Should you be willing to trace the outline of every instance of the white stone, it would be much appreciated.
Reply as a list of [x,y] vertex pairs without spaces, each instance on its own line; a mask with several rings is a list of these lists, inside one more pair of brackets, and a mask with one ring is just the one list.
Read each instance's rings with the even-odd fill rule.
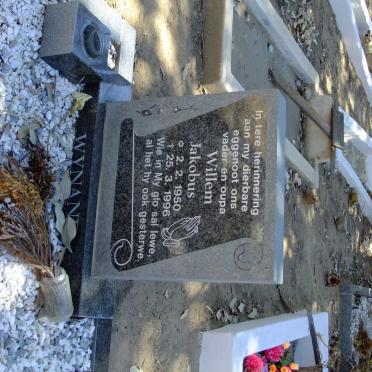
[[[1,0],[0,5],[0,53],[4,62],[0,64],[0,112],[7,111],[0,116],[0,161],[3,161],[10,152],[26,166],[28,161],[28,154],[25,140],[18,140],[17,133],[22,126],[38,118],[43,121],[43,127],[37,130],[37,135],[41,144],[49,150],[50,165],[57,177],[64,172],[69,164],[67,160],[71,158],[75,122],[78,114],[63,120],[73,101],[71,93],[80,89],[63,78],[56,71],[39,59],[37,54],[43,21],[44,6],[57,0]],[[91,351],[89,345],[95,329],[91,320],[69,321],[61,324],[43,323],[37,320],[38,309],[35,302],[38,291],[38,283],[30,269],[7,254],[0,247],[0,342],[3,334],[7,336],[4,348],[0,348],[0,371],[18,372],[27,368],[37,371],[72,371],[89,369]],[[47,100],[46,83],[56,82],[54,103]],[[59,240],[56,234],[51,214],[50,226],[52,246],[60,250]],[[62,343],[63,349],[57,348]]]

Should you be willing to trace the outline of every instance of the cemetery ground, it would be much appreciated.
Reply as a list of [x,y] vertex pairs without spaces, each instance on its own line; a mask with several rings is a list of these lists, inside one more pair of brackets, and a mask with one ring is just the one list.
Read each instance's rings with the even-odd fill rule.
[[[119,271],[133,259],[134,236],[138,203],[129,203],[121,196],[143,197],[142,179],[144,134],[136,131],[143,125],[155,139],[162,127],[172,141],[182,136],[182,145],[200,137],[205,151],[220,140],[224,128],[233,129],[248,110],[257,110],[259,99],[246,96],[246,107],[226,103],[234,95],[210,96],[203,85],[205,6],[206,0],[104,0],[129,23],[127,28],[109,12],[96,15],[99,22],[109,19],[110,27],[120,29],[120,44],[136,31],[136,50],[133,81],[133,99],[171,97],[154,115],[140,103],[126,102],[132,87],[107,84],[104,93],[97,99],[97,84],[72,83],[64,78],[62,62],[59,72],[45,62],[40,44],[51,36],[50,44],[59,48],[53,38],[63,32],[42,32],[46,4],[59,3],[56,10],[72,5],[58,0],[1,0],[0,5],[0,161],[2,165],[0,173],[0,238],[10,253],[0,248],[0,371],[83,371],[104,369],[116,372],[198,372],[202,332],[234,323],[304,310],[328,312],[329,316],[329,370],[339,371],[340,351],[341,297],[340,286],[349,283],[370,288],[372,284],[372,227],[362,213],[358,195],[331,165],[320,166],[320,187],[314,192],[294,170],[286,168],[284,212],[284,280],[282,285],[226,284],[223,279],[235,278],[228,264],[235,264],[244,274],[241,279],[264,278],[268,265],[262,260],[245,274],[234,256],[225,254],[229,244],[248,226],[249,235],[234,251],[263,247],[248,240],[257,233],[259,241],[265,231],[266,248],[277,245],[267,239],[271,232],[270,215],[275,215],[278,232],[280,227],[280,191],[276,193],[275,183],[280,184],[280,178],[271,169],[280,169],[283,134],[274,125],[284,124],[279,99],[268,104],[265,152],[277,145],[279,152],[270,152],[262,167],[265,179],[265,212],[250,224],[237,213],[226,214],[230,219],[210,218],[211,210],[197,204],[202,199],[190,198],[181,213],[197,210],[195,217],[178,219],[161,229],[164,249],[156,257],[160,262],[133,270]],[[322,93],[331,95],[371,136],[372,132],[372,111],[360,81],[349,59],[328,0],[270,0],[319,74]],[[306,90],[261,26],[244,5],[245,0],[234,0],[231,72],[246,90],[274,88],[267,74],[272,69],[306,97]],[[14,240],[3,232],[12,225],[13,212],[24,210],[40,223],[23,223],[24,231],[35,239],[25,246],[43,257],[41,266],[25,259]],[[286,97],[286,137],[301,152],[304,146],[303,113]],[[115,278],[151,272],[151,266],[158,269],[158,275],[192,277],[212,273],[215,283],[109,280]],[[62,312],[52,322],[40,315],[41,301],[48,309],[48,291],[60,279],[59,293],[67,306],[53,306],[55,296],[49,296],[50,308]],[[359,326],[360,318],[367,319],[369,329],[372,314],[369,300],[362,302],[361,297],[352,318],[354,332]],[[80,45],[91,58],[97,50],[91,25],[80,24],[85,33]],[[104,238],[115,236],[102,215],[113,217],[112,225],[131,232],[131,242],[126,234],[107,249]],[[167,259],[179,242],[197,234],[192,252]],[[175,97],[188,96],[193,108],[190,121],[184,120],[191,111],[175,104]],[[57,268],[61,261],[69,276],[74,299],[76,317],[64,322],[73,313],[68,280]],[[132,51],[129,41],[119,59],[131,66]],[[218,246],[200,249],[203,241],[218,244],[222,255],[203,253]],[[103,103],[109,96],[121,102],[106,105],[106,123],[102,128]],[[57,23],[70,24],[56,13],[48,20],[51,30]],[[222,109],[204,116],[195,114],[207,106]],[[214,120],[226,108],[238,115]],[[349,161],[360,166],[359,154],[351,150]],[[73,220],[69,204],[78,206],[77,221]],[[131,248],[128,262],[122,251],[126,241]],[[360,347],[368,335],[361,333],[355,337]],[[99,5],[97,0],[81,0],[87,6]],[[174,234],[181,222],[186,234]],[[188,257],[199,265],[181,265]],[[115,60],[116,49],[112,43],[109,56]],[[117,184],[113,206],[110,192]],[[113,320],[89,318],[110,317],[114,308]],[[210,213],[199,226],[202,213]],[[79,27],[66,30],[79,34]],[[83,19],[70,16],[76,24]],[[269,181],[274,180],[272,190],[268,190]],[[279,201],[271,211],[272,200]],[[74,39],[65,37],[60,44]],[[127,142],[131,130],[133,142]],[[74,10],[84,6],[75,3]],[[270,94],[262,95],[269,102]]]
[[[350,192],[344,179],[325,166],[320,169],[320,185],[315,203],[309,200],[305,186],[297,176],[289,171],[285,201],[284,284],[279,286],[265,285],[150,282],[121,282],[118,290],[116,311],[114,315],[110,359],[110,371],[128,371],[134,364],[145,372],[160,371],[197,371],[200,348],[200,332],[223,325],[223,319],[218,320],[216,314],[222,308],[231,316],[225,321],[269,316],[304,309],[330,312],[330,363],[338,360],[339,294],[338,280],[371,287],[372,279],[371,253],[364,250],[371,237],[371,227],[361,214],[359,206],[350,202]],[[204,93],[201,85],[203,66],[203,14],[202,1],[176,0],[141,1],[137,0],[110,0],[111,5],[137,30],[137,44],[134,74],[134,98],[155,97]],[[370,134],[372,129],[372,112],[362,86],[348,57],[328,1],[315,0],[310,2],[312,13],[311,19],[318,34],[308,57],[320,75],[320,84],[325,94],[331,94]],[[264,79],[254,81],[252,74],[252,55],[255,51],[257,66],[267,64],[268,54],[265,33],[246,10],[241,2],[237,0],[234,15],[234,24],[248,40],[237,36],[233,41],[240,54],[240,60],[235,65],[240,82],[246,87],[261,88],[270,87],[269,81]],[[228,308],[233,298],[246,305],[243,314]],[[298,119],[298,128],[289,128],[288,136],[300,145],[300,125]],[[281,15],[281,6],[288,7],[285,1],[273,0],[273,4]],[[291,17],[284,11],[284,21],[291,23]],[[261,35],[261,39],[249,40],[249,35]],[[247,48],[245,42],[251,42],[255,49]],[[297,4],[291,4],[294,10]]]

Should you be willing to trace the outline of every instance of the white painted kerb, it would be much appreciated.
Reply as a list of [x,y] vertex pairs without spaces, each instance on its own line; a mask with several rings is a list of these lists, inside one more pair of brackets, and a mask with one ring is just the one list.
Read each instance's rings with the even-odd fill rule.
[[[365,163],[366,185],[368,189],[372,191],[372,139],[364,129],[345,111],[339,106],[339,111],[344,115],[344,136],[345,142],[349,142],[365,155]],[[336,165],[347,181],[350,186],[354,188],[358,195],[359,203],[362,211],[372,224],[372,200],[364,186],[356,173],[339,148],[336,152]]]
[[344,136],[345,142],[351,142],[360,152],[364,154],[365,158],[365,164],[366,184],[367,188],[372,192],[372,139],[364,129],[345,111],[339,106],[339,110],[344,116]]
[[298,77],[305,82],[309,84],[313,84],[317,87],[319,80],[319,75],[305,55],[282,20],[269,0],[245,0],[245,3],[250,11],[261,24],[268,34],[275,47],[279,50]]
[[[337,23],[343,38],[349,57],[355,68],[356,72],[362,83],[371,106],[372,102],[372,80],[367,61],[360,38],[360,34],[363,33],[364,25],[362,30],[358,29],[357,21],[353,10],[352,1],[350,0],[329,0],[336,18]],[[355,0],[354,3],[360,3],[360,1]],[[362,24],[363,22],[360,18],[359,22]],[[370,23],[370,20],[365,22]]]
[[363,213],[368,219],[372,224],[372,201],[369,195],[360,180],[358,176],[350,164],[344,156],[340,149],[336,149],[336,165],[337,167],[345,178],[349,185],[354,188],[357,193],[358,197],[358,201],[360,206]]
[[[242,372],[243,361],[246,356],[280,345],[288,341],[292,341],[300,339],[295,356],[295,360],[303,367],[314,365],[314,359],[307,316],[306,312],[300,312],[293,314],[286,314],[263,319],[248,321],[226,326],[212,331],[206,332],[202,334],[202,344],[199,372]],[[328,313],[317,313],[313,315],[320,352],[322,357],[322,363],[326,364],[328,360]],[[322,370],[327,371],[327,367]]]
[[364,34],[368,32],[370,29],[372,32],[372,25],[371,20],[367,6],[365,2],[365,0],[352,0],[352,6],[355,17],[357,24],[358,29],[360,34]]
[[[233,26],[233,0],[205,0],[206,13],[205,36],[210,43],[204,47],[204,59],[205,63],[204,68],[207,82],[205,86],[207,90],[213,93],[241,91],[245,90],[238,80],[236,79],[231,70],[231,50]],[[298,45],[269,0],[245,0],[247,7],[268,33],[274,45],[282,54],[298,76],[306,82],[313,85],[317,88],[319,81],[319,75]],[[290,164],[312,188],[318,188],[319,181],[318,176],[318,170],[313,168],[296,148],[287,140],[285,150],[286,159]],[[218,18],[219,23],[213,22],[213,17]],[[216,35],[220,35],[221,39],[220,41]]]

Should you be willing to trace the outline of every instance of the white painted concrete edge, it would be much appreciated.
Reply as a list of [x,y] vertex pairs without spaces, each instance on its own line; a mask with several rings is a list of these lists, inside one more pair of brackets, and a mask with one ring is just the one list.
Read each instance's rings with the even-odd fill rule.
[[357,74],[361,81],[371,106],[372,103],[372,80],[367,61],[362,45],[359,34],[360,32],[357,26],[357,22],[353,10],[351,0],[329,0],[336,18],[337,23],[343,38],[349,57],[355,68]]
[[[245,0],[247,7],[269,35],[276,48],[280,51],[294,71],[301,79],[307,83],[315,86],[316,91],[318,91],[319,79],[319,75],[296,42],[279,15],[271,4],[269,0]],[[212,61],[220,66],[219,76],[215,78],[213,82],[209,81],[205,84],[206,89],[213,93],[236,91],[240,91],[245,90],[232,73],[231,68],[231,49],[233,26],[233,0],[210,0],[212,5],[214,1],[222,1],[224,10],[223,21],[222,40],[218,45],[219,51],[214,50],[205,54],[206,65],[208,65],[208,59],[215,59],[216,53],[219,57],[219,61]]]
[[343,109],[339,106],[339,112],[343,113],[344,119],[344,136],[345,142],[351,141],[352,144],[357,147],[359,151],[360,151],[366,155],[372,155],[372,138],[368,134],[349,114]]
[[290,141],[286,137],[285,148],[285,153],[287,162],[296,172],[300,174],[304,182],[309,186],[315,189],[319,188],[319,172],[318,167],[313,168],[310,164]]
[[359,151],[365,155],[365,165],[366,183],[366,187],[372,192],[372,139],[364,129],[345,111],[339,106],[339,110],[344,116],[344,134],[345,142],[351,142]]
[[204,87],[209,91],[213,93],[243,91],[245,90],[232,73],[231,69],[232,47],[233,12],[233,0],[205,0],[204,5],[207,16],[205,18],[204,43],[204,78],[205,82]]
[[344,177],[350,186],[354,188],[358,196],[359,204],[363,213],[368,219],[372,224],[372,201],[368,193],[364,187],[358,176],[350,164],[344,156],[340,149],[336,149],[336,166]]
[[[292,341],[300,339],[300,341],[297,345],[296,361],[303,367],[313,365],[314,363],[308,320],[306,312],[302,311],[294,314],[285,314],[262,319],[247,321],[222,327],[215,330],[202,333],[202,345],[200,359],[200,372],[242,372],[242,363],[245,356],[282,344],[287,341]],[[328,313],[315,313],[313,317],[323,364],[325,365],[328,361]],[[325,366],[322,371],[328,370]]]
[[354,13],[358,29],[360,34],[364,34],[368,32],[370,29],[372,32],[372,24],[368,9],[365,0],[351,0],[352,2],[353,11]]
[[[218,0],[218,4],[223,11],[223,18],[222,22],[219,26],[222,40],[216,40],[211,34],[213,30],[208,30],[210,42],[214,44],[212,47],[205,45],[204,52],[205,68],[212,71],[207,78],[207,82],[204,86],[209,92],[214,93],[244,91],[245,89],[231,72],[231,50],[233,26],[233,0]],[[266,30],[275,45],[287,59],[287,61],[290,65],[301,78],[309,84],[314,84],[317,88],[319,81],[319,75],[304,54],[271,4],[269,0],[245,0],[249,9]],[[285,149],[286,158],[294,170],[299,173],[304,180],[313,188],[318,188],[319,182],[318,169],[314,169],[306,160],[298,150],[287,139]],[[207,10],[211,12],[215,11],[213,0],[207,0],[206,3]],[[213,23],[205,25],[212,29]]]
[[271,40],[276,47],[286,59],[288,64],[292,67],[297,76],[307,83],[315,85],[317,87],[319,83],[319,76],[317,72],[303,52],[287,28],[279,14],[276,11],[269,0],[244,0],[248,8],[255,18],[259,21],[270,37]]

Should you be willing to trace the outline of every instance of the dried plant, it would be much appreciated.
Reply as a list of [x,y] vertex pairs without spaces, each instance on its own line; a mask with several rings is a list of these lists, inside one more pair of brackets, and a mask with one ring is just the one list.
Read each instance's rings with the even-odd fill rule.
[[2,167],[0,170],[0,202],[4,202],[5,198],[10,198],[18,207],[27,206],[34,210],[36,214],[42,214],[44,211],[44,204],[40,196],[40,192],[35,184],[31,182],[25,172],[17,165],[13,165],[12,169],[9,167]]
[[32,183],[21,168],[13,169],[3,167],[0,170],[0,202],[2,203],[0,209],[0,243],[7,249],[9,253],[17,257],[25,263],[31,266],[36,272],[38,276],[50,277],[54,276],[48,230],[44,209],[44,203],[41,198],[39,190],[33,182]]
[[51,174],[50,168],[48,165],[48,157],[44,150],[41,147],[37,146],[33,149],[31,158],[29,162],[29,167],[28,169],[32,176],[34,182],[37,186],[40,191],[40,195],[43,201],[47,200],[51,197],[53,188],[52,185],[56,178]]

